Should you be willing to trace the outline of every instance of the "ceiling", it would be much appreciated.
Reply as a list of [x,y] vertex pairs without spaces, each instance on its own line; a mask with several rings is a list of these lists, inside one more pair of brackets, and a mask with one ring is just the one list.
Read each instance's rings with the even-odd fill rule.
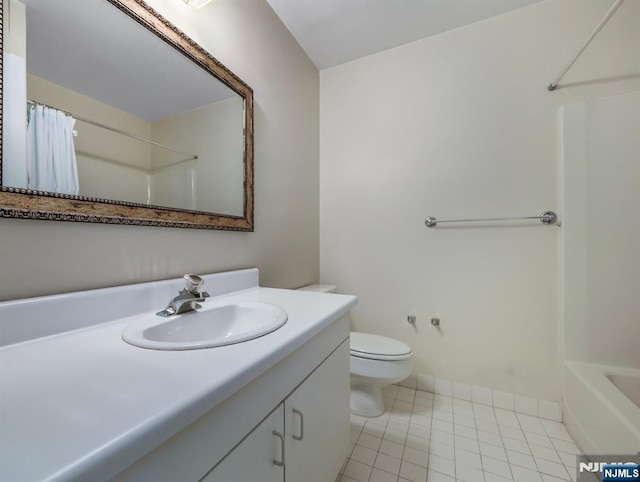
[[542,0],[267,0],[271,6],[319,69],[324,69],[446,31],[476,22],[536,3]]
[[26,5],[27,51],[27,72],[102,102],[151,122],[171,117],[192,109],[237,95],[195,63],[188,59],[116,8],[104,0],[20,0]]

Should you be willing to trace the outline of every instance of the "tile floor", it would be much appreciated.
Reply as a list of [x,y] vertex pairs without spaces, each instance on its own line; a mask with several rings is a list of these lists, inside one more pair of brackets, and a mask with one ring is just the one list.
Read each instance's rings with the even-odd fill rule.
[[576,456],[579,450],[562,424],[485,405],[393,385],[383,390],[387,411],[378,418],[351,417],[351,432],[352,450],[336,482],[496,482],[500,481],[543,482],[576,481]]

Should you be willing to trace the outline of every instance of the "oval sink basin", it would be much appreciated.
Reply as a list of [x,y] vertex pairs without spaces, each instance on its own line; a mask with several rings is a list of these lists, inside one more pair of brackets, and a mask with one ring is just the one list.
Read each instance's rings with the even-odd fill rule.
[[276,305],[259,302],[239,302],[226,304],[208,305],[204,304],[200,310],[164,318],[151,314],[142,315],[126,326],[122,333],[123,340],[132,345],[140,347],[161,350],[182,350],[208,348],[233,344],[251,340],[277,330],[286,323],[288,316],[284,310]]

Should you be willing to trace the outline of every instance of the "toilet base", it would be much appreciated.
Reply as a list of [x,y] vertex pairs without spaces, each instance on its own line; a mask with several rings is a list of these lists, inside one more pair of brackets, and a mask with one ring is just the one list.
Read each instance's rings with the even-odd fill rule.
[[385,410],[381,388],[372,384],[352,383],[351,386],[350,407],[351,413],[366,417],[376,417],[382,415]]

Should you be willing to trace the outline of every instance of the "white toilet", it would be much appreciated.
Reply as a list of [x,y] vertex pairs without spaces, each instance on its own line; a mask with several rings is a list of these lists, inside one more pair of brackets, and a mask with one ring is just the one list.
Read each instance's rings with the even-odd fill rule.
[[[388,385],[402,381],[410,375],[412,363],[413,353],[409,345],[398,340],[382,336],[358,332],[351,332],[350,337],[351,404],[351,413],[367,417],[375,417],[381,415],[384,411],[384,404],[381,389]],[[299,290],[330,293],[335,292],[336,287],[331,285],[308,285]]]

